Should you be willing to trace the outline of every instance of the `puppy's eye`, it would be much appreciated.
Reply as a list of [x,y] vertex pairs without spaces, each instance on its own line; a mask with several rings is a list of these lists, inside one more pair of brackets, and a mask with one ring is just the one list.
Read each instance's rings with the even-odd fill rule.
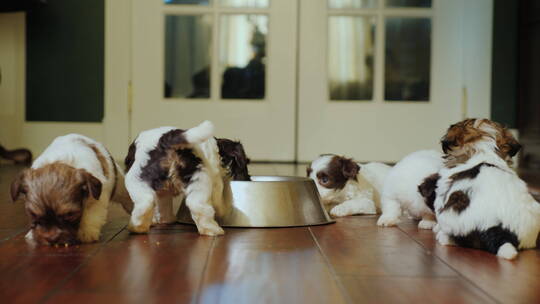
[[80,212],[72,211],[74,212],[69,212],[65,214],[62,215],[62,217],[65,221],[69,221],[70,222],[78,220],[80,216]]
[[321,183],[325,184],[328,183],[329,179],[328,180],[328,176],[324,175],[320,177],[320,179]]

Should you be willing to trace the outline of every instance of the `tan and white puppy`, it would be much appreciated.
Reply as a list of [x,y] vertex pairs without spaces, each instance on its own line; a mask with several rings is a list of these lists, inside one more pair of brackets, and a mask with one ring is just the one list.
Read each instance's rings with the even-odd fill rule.
[[434,206],[438,221],[437,230],[437,240],[444,245],[457,245],[485,250],[506,259],[514,259],[518,254],[517,250],[536,247],[536,242],[540,229],[540,205],[530,194],[527,186],[510,167],[512,157],[519,151],[520,145],[503,126],[485,119],[463,121],[450,127],[443,139],[443,149],[450,155],[446,159],[445,165],[439,172],[440,178],[437,184],[437,194]]
[[152,224],[165,224],[175,222],[176,218],[173,212],[173,201],[182,202],[183,198],[201,235],[222,235],[224,231],[215,220],[215,216],[223,216],[227,209],[223,202],[224,188],[228,180],[250,180],[247,168],[249,161],[240,142],[224,139],[213,138],[213,123],[206,121],[195,127],[187,130],[170,127],[162,127],[141,132],[130,147],[126,159],[126,186],[135,205],[128,228],[133,232],[146,233]]
[[314,180],[324,205],[329,211],[332,216],[339,217],[357,214],[377,214],[380,210],[380,193],[384,184],[384,180],[391,167],[381,163],[377,163],[359,164],[351,159],[336,155],[330,154],[325,154],[314,160],[307,169],[307,176]]
[[80,242],[93,242],[99,240],[101,229],[106,222],[109,202],[115,200],[121,203],[126,211],[131,212],[132,204],[123,184],[124,180],[122,172],[105,147],[94,140],[79,134],[70,134],[56,138],[34,162],[30,169],[23,170],[13,181],[11,187],[11,196],[14,202],[19,199],[24,200],[25,208],[30,220],[31,229],[27,235],[27,239],[32,239],[41,244],[72,244]]

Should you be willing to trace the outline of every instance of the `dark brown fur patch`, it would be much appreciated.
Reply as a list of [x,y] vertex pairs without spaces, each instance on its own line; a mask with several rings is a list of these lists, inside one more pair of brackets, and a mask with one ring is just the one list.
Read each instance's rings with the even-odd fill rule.
[[454,174],[450,176],[450,180],[453,182],[464,179],[472,179],[476,178],[480,171],[483,166],[491,167],[495,167],[498,168],[495,165],[483,162],[469,169],[455,173]]
[[171,193],[175,195],[179,193],[190,181],[194,173],[200,168],[201,160],[194,154],[192,150],[183,148],[187,143],[183,135],[184,130],[176,129],[163,134],[155,149],[149,152],[149,160],[141,169],[140,177],[148,183],[158,194]]
[[62,163],[56,162],[37,169],[28,169],[21,173],[12,184],[11,193],[14,201],[21,197],[24,201],[26,210],[29,217],[31,226],[34,232],[34,236],[38,242],[45,244],[60,243],[76,243],[78,229],[83,210],[84,201],[90,197],[98,199],[101,194],[101,182],[85,170],[77,169]]
[[424,179],[424,181],[418,186],[418,190],[422,197],[424,197],[425,204],[433,211],[434,209],[434,203],[436,196],[437,183],[441,176],[437,173],[431,175]]
[[451,194],[446,203],[444,207],[439,210],[439,214],[447,210],[452,209],[459,214],[463,211],[469,206],[470,202],[469,196],[464,192],[462,191],[456,191]]
[[110,160],[112,164],[113,168],[113,174],[114,182],[110,197],[111,200],[114,195],[115,195],[118,181],[118,169],[116,163],[113,158],[111,154],[109,153]]
[[334,155],[328,165],[324,170],[317,172],[317,177],[319,184],[326,188],[333,189],[343,189],[349,179],[357,180],[357,175],[360,169],[359,165],[351,159],[340,156]]
[[135,141],[134,140],[130,145],[128,150],[128,154],[126,156],[124,160],[124,162],[126,170],[125,172],[127,173],[130,169],[135,161],[136,145]]
[[313,171],[314,170],[310,167],[312,166],[308,166],[306,169],[307,178],[308,177],[309,177]]
[[238,141],[233,141],[228,139],[222,138],[217,138],[217,143],[221,160],[221,165],[228,170],[229,174],[233,180],[249,181],[251,178],[248,171],[248,165],[250,161],[245,152],[242,144]]

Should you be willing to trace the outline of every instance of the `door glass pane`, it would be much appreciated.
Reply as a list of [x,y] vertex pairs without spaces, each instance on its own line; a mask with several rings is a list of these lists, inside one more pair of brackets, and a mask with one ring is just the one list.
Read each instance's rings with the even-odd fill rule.
[[335,9],[346,8],[373,8],[377,6],[377,1],[379,0],[328,0],[328,4],[329,8]]
[[431,35],[431,19],[427,18],[410,18],[392,17],[386,19],[385,23],[386,37],[385,41],[386,45],[385,49],[385,100],[416,101],[429,101],[430,81]]
[[329,92],[331,100],[372,100],[373,96],[374,50],[375,17],[341,16],[330,16],[329,21],[328,58]]
[[261,8],[268,7],[269,3],[269,0],[220,0],[222,6],[237,7],[244,7]]
[[167,98],[210,98],[210,67],[211,15],[167,15],[165,18],[165,71],[164,96]]
[[219,55],[222,79],[221,96],[225,99],[263,99],[265,96],[265,76],[266,54],[266,47],[268,31],[268,16],[264,15],[247,14],[245,15],[222,15],[221,18]]
[[198,5],[207,5],[209,4],[209,0],[163,0],[165,4],[181,4]]
[[386,0],[386,6],[389,7],[431,7],[433,1],[429,0]]

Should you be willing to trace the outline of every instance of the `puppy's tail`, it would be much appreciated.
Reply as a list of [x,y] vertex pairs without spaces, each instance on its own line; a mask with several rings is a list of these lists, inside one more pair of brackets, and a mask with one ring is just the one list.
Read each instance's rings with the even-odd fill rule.
[[195,144],[200,143],[208,139],[213,136],[214,132],[214,126],[212,122],[207,120],[197,126],[189,129],[184,132],[184,136],[188,144]]
[[202,143],[213,136],[214,128],[213,124],[209,121],[204,121],[199,125],[184,131],[184,130],[177,129],[167,133],[162,136],[159,141],[159,146],[165,149],[181,149],[192,148],[196,144]]

